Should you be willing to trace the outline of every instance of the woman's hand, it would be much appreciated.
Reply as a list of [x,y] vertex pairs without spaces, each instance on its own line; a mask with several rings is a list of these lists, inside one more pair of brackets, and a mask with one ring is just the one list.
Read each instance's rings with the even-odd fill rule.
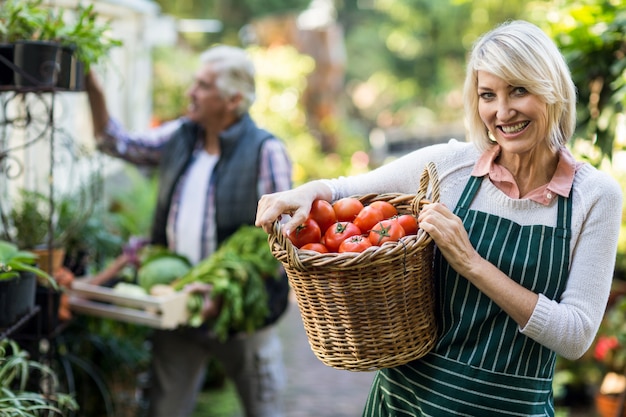
[[482,259],[471,244],[467,233],[460,218],[457,216],[442,203],[431,203],[423,206],[418,216],[419,226],[432,237],[442,254],[451,266],[460,274],[467,277],[472,268],[477,260]]
[[289,215],[292,217],[283,225],[283,234],[288,235],[290,231],[294,229],[305,221],[310,211],[312,203],[317,199],[324,199],[330,202],[332,195],[331,191],[323,182],[314,181],[303,185],[294,189],[265,195],[259,200],[256,218],[255,225],[264,229],[267,233],[271,233],[275,221],[282,219],[282,215]]
[[452,213],[444,204],[438,203],[424,205],[418,217],[419,226],[432,237],[442,254],[453,269],[473,284],[507,313],[522,327],[526,325],[532,314],[537,303],[538,295],[514,281],[492,264],[482,258],[472,245],[460,218]]

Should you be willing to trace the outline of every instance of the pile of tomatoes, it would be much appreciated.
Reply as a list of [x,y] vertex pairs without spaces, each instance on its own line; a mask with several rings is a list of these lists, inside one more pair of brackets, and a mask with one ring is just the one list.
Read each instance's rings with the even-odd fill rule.
[[361,252],[373,246],[379,246],[389,241],[397,241],[407,235],[417,234],[418,224],[416,218],[410,214],[399,214],[396,209],[391,203],[381,200],[365,205],[358,199],[353,197],[347,197],[336,201],[332,204],[324,200],[315,200],[311,206],[311,210],[305,222],[290,232],[288,236],[291,242],[299,249],[310,250],[322,253],[332,253]]

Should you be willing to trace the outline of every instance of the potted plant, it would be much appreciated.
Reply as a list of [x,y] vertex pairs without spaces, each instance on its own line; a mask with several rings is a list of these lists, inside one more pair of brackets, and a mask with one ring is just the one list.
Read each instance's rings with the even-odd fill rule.
[[[51,416],[64,416],[78,409],[78,405],[71,395],[60,392],[58,378],[56,374],[50,367],[31,359],[29,353],[21,348],[15,341],[3,338],[0,342],[0,409],[4,415],[28,417]],[[47,381],[46,387],[40,387],[39,381]]]
[[74,19],[68,18],[64,9],[55,9],[44,7],[41,0],[5,0],[0,15],[0,43],[14,47],[12,64],[7,64],[9,54],[0,49],[0,63],[11,68],[15,73],[14,82],[17,87],[59,88],[70,90],[79,90],[83,88],[82,79],[85,71],[108,55],[111,48],[122,45],[120,41],[109,36],[110,22],[101,20],[95,11],[93,4],[88,6],[78,5]]
[[115,47],[123,45],[121,41],[110,36],[110,22],[101,20],[92,3],[87,6],[80,4],[76,8],[74,20],[65,19],[64,9],[59,9],[55,14],[50,10],[39,35],[40,39],[48,39],[60,43],[61,47],[60,66],[57,87],[69,90],[84,90],[84,74],[90,70],[91,66],[97,64],[107,57],[110,50]]
[[0,86],[10,88],[14,87],[14,75],[15,71],[14,56],[15,42],[20,40],[33,38],[36,28],[40,27],[45,17],[42,9],[32,9],[32,2],[24,2],[16,0],[6,0],[0,9]]
[[16,245],[6,241],[0,240],[0,303],[3,307],[0,317],[0,329],[13,324],[22,317],[32,311],[35,303],[36,287],[37,278],[52,287],[56,289],[56,283],[50,275],[36,266],[37,255],[28,251],[19,250]]
[[50,202],[48,197],[41,192],[21,189],[13,203],[8,219],[4,219],[3,238],[14,243],[18,248],[36,253],[39,257],[39,266],[46,271],[51,274],[62,265],[65,253],[59,231],[54,220],[50,216]]
[[77,62],[84,66],[84,71],[88,72],[92,66],[100,62],[107,57],[111,49],[122,45],[122,41],[110,37],[110,33],[111,29],[109,21],[100,21],[93,4],[86,6],[79,4],[76,11],[76,18],[73,24],[68,26],[60,38],[60,40],[66,51],[73,51],[72,56],[75,56]]
[[14,84],[19,87],[52,87],[56,84],[60,54],[60,44],[53,39],[47,39],[39,36],[43,32],[42,28],[49,26],[50,18],[46,10],[40,6],[42,0],[32,1],[6,0],[3,5],[3,10],[0,16],[0,33],[3,39],[3,43],[13,45],[13,61],[9,68],[14,72]]

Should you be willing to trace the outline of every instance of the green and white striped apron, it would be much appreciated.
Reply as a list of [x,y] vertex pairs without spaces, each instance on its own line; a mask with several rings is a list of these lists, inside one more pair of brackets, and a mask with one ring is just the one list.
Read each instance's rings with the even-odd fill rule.
[[[517,324],[500,308],[467,280],[457,274],[438,251],[435,257],[435,272],[438,303],[439,337],[434,350],[419,360],[394,368],[380,370],[375,377],[363,415],[367,417],[400,416],[476,416],[554,416],[552,381],[556,356],[554,352],[520,333]],[[454,212],[462,219],[472,244],[481,255],[523,286],[557,301],[564,290],[568,275],[569,261],[571,202],[569,198],[558,196],[558,216],[556,228],[538,225],[522,226],[507,219],[468,209],[480,185],[483,178],[471,177]]]

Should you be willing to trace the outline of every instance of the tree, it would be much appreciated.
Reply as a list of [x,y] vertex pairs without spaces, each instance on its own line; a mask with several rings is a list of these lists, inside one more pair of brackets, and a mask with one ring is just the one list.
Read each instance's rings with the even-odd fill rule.
[[352,114],[371,127],[413,129],[431,125],[439,125],[462,120],[463,107],[461,93],[465,72],[465,57],[477,37],[498,23],[509,19],[524,18],[527,1],[513,0],[504,2],[489,0],[370,0],[344,0],[339,3],[339,21],[345,28],[348,59],[346,86],[353,105]]
[[573,78],[578,90],[578,135],[594,144],[601,153],[596,157],[587,155],[595,164],[599,164],[604,156],[611,160],[615,144],[616,132],[620,117],[626,107],[626,8],[621,0],[608,1],[600,0],[587,0],[556,9],[544,15],[549,17],[545,23],[567,59]]
[[302,11],[309,5],[310,0],[204,0],[200,1],[186,0],[155,0],[161,7],[163,12],[181,18],[206,19],[216,19],[221,21],[223,25],[223,31],[218,34],[194,34],[188,38],[188,41],[199,48],[205,48],[211,44],[217,42],[237,45],[241,43],[241,31],[251,20],[268,15]]

